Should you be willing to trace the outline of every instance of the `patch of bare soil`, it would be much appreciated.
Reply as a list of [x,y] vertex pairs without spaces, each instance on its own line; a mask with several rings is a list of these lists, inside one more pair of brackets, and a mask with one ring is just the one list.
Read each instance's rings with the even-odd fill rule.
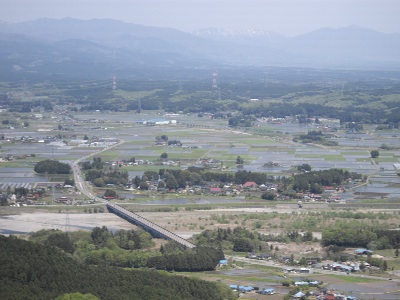
[[36,212],[26,213],[21,211],[19,214],[0,215],[0,234],[25,234],[43,229],[74,230],[90,230],[96,226],[100,227],[105,226],[112,230],[123,229],[130,229],[133,225],[113,214],[105,213],[90,214],[80,213],[76,214],[72,213],[58,213]]

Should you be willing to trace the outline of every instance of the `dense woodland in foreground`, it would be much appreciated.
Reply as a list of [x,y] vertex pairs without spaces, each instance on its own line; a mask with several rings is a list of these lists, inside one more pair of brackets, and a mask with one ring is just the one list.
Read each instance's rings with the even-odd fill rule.
[[163,273],[152,270],[125,270],[113,267],[99,266],[92,266],[78,262],[72,257],[56,247],[27,241],[13,237],[0,236],[0,292],[2,299],[32,299],[53,299],[67,293],[74,293],[91,294],[101,299],[169,299],[173,300],[206,299],[214,300],[233,299],[231,291],[225,286],[191,278]]
[[[223,258],[222,248],[241,253],[261,252],[278,260],[287,259],[287,256],[280,256],[278,247],[274,246],[274,241],[285,242],[307,243],[315,240],[310,230],[302,233],[296,230],[288,230],[279,235],[265,235],[239,227],[204,231],[195,237],[196,250],[183,250],[173,243],[167,243],[155,250],[151,236],[140,230],[120,231],[113,233],[105,227],[96,227],[90,232],[81,231],[66,233],[55,230],[44,230],[31,234],[29,241],[13,237],[0,236],[0,292],[3,299],[69,299],[67,294],[75,294],[83,299],[157,299],[185,300],[196,299],[225,300],[234,299],[232,292],[225,284],[207,282],[193,278],[186,277],[163,271],[202,271],[214,269],[219,260]],[[374,249],[396,248],[400,243],[400,234],[396,231],[387,229],[383,226],[367,227],[362,221],[350,220],[338,223],[322,232],[322,243],[326,248],[326,253],[320,257],[341,260],[343,247],[366,247]],[[349,212],[337,212],[335,216],[345,218],[382,218],[386,215],[356,214]],[[387,270],[387,261],[377,258],[367,257],[362,259],[382,270]],[[290,255],[289,264],[307,266],[307,257]],[[348,255],[342,259],[349,259]]]
[[142,230],[119,230],[113,233],[104,226],[102,227],[96,227],[90,232],[81,231],[68,233],[52,230],[42,230],[31,234],[30,240],[36,242],[46,245],[58,247],[67,253],[72,254],[78,261],[93,265],[111,266],[127,268],[154,268],[159,270],[192,272],[195,271],[207,271],[214,270],[219,263],[220,260],[225,258],[221,248],[217,245],[210,248],[210,243],[199,243],[197,248],[191,249],[182,249],[177,243],[169,242],[157,249],[154,248],[155,244],[150,234]]
[[[221,259],[225,259],[223,251],[244,252],[262,252],[279,259],[280,255],[273,246],[274,242],[288,243],[292,242],[301,243],[318,242],[312,232],[317,230],[318,218],[334,217],[338,220],[329,226],[325,226],[322,232],[321,244],[326,247],[327,253],[321,255],[329,257],[329,252],[331,248],[337,249],[347,247],[361,247],[374,250],[387,249],[397,249],[400,244],[400,233],[384,224],[378,222],[392,216],[384,214],[358,213],[345,212],[330,213],[309,213],[303,225],[297,224],[303,229],[289,228],[279,234],[261,234],[256,231],[247,229],[238,225],[233,228],[205,230],[192,238],[197,247],[193,249],[184,249],[174,242],[169,241],[156,248],[152,237],[146,232],[142,230],[119,230],[113,233],[105,227],[95,227],[91,232],[83,231],[77,231],[66,233],[55,230],[41,230],[30,235],[30,240],[44,245],[56,247],[71,255],[78,261],[87,265],[123,267],[128,268],[147,268],[170,271],[185,272],[210,271],[215,269]],[[229,221],[222,216],[214,220],[228,225]],[[255,229],[262,228],[262,221],[255,222]],[[264,219],[271,219],[274,214],[266,214]],[[373,219],[373,227],[368,221]],[[247,219],[253,219],[250,214]]]

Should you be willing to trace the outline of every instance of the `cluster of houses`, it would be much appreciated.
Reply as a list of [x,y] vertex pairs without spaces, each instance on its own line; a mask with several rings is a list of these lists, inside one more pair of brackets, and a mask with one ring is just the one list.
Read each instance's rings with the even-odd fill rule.
[[247,253],[249,254],[245,257],[251,259],[263,260],[267,260],[272,258],[273,257],[269,254],[263,253],[264,254],[251,253]]
[[153,126],[158,125],[172,125],[177,124],[177,120],[173,119],[172,120],[168,119],[151,119],[149,120],[140,120],[136,121],[136,124],[143,125]]
[[[346,295],[342,294],[342,293],[335,290],[331,290],[324,288],[318,288],[317,290],[311,291],[306,293],[299,291],[291,296],[291,299],[303,299],[326,300],[357,300],[356,296]],[[274,295],[276,292],[274,288],[265,288],[261,289],[258,287],[240,285],[234,284],[230,284],[229,286],[232,290],[243,294],[248,293],[254,292],[261,295]],[[296,282],[295,285],[298,286],[310,286],[317,287],[321,285],[322,283],[318,281],[303,281],[301,282]]]
[[[317,268],[325,270],[329,270],[333,271],[349,273],[353,272],[357,272],[361,270],[360,266],[362,265],[366,268],[370,268],[371,267],[369,263],[367,262],[362,262],[358,261],[358,262],[353,261],[341,262],[325,261],[325,263],[318,263],[314,265],[314,268]],[[313,269],[309,268],[287,268],[283,270],[285,273],[300,274],[311,274],[313,273]]]
[[[336,129],[340,127],[340,119],[328,118],[318,118],[318,122],[314,117],[314,119],[310,119],[310,121],[315,127],[320,128],[324,131],[329,131],[333,132],[337,130]],[[262,117],[257,119],[257,122],[262,123],[276,124],[280,124],[297,123],[298,121],[295,117],[289,116],[283,117],[276,117],[270,116],[272,117]],[[259,101],[259,99],[252,99],[249,101]]]
[[[36,137],[28,136],[14,136],[6,137],[3,135],[1,139],[9,142],[20,143],[44,143],[54,147],[65,147],[69,146],[80,147],[103,147],[103,148],[111,146],[117,143],[119,140],[112,138],[93,138],[89,141],[88,139],[77,139],[77,135],[72,135],[67,137],[55,136]],[[67,144],[63,141],[66,139],[69,139],[69,142]]]
[[17,197],[17,195],[13,194],[7,195],[7,200],[9,205],[17,207],[21,206],[34,205],[46,205],[47,203],[43,201],[42,202],[43,195],[44,197],[45,189],[43,188],[32,188],[28,194]]
[[[22,184],[14,185],[14,189],[20,188],[24,188],[30,191],[25,195],[7,194],[9,195],[3,194],[0,195],[0,200],[5,197],[4,202],[7,201],[7,205],[14,207],[18,207],[32,205],[45,205],[49,204],[45,202],[44,203],[43,198],[46,192],[46,188],[40,183],[33,186],[26,184]],[[71,198],[65,197],[61,197],[54,199],[54,203],[68,204],[72,204],[73,202]],[[65,185],[60,182],[56,182],[58,183],[54,183],[54,188],[58,189],[62,188],[71,190],[74,187],[70,185]]]
[[[313,269],[309,268],[287,268],[283,270],[285,273],[289,273],[298,274],[296,273],[303,274],[311,274],[313,273]],[[302,285],[300,282],[299,284],[295,284],[298,285]],[[307,284],[308,286],[308,283]]]
[[124,160],[120,160],[112,162],[108,162],[106,163],[116,167],[116,166],[121,167],[133,166],[144,165],[158,165],[177,166],[179,165],[179,161],[169,160],[149,161],[150,160],[135,159],[135,161]]
[[8,154],[4,157],[0,157],[0,162],[3,161],[8,161],[21,160],[28,159],[34,157],[34,154],[15,155],[11,154]]
[[[239,195],[245,192],[252,191],[274,190],[276,189],[275,185],[262,185],[258,186],[255,182],[247,182],[243,184],[235,184],[225,185],[222,187],[217,186],[200,185],[188,186],[185,188],[179,188],[176,190],[166,191],[171,192],[183,194],[189,194],[198,193],[214,195]],[[158,187],[158,179],[153,181],[148,181],[149,189],[152,190],[164,191],[166,189]],[[133,191],[134,187],[131,183],[125,186],[125,190]]]
[[210,187],[209,190],[210,193],[215,195],[216,194],[230,195],[231,194],[239,194],[243,192],[250,191],[269,191],[278,189],[276,184],[263,184],[259,185],[253,181],[249,181],[247,182],[243,184],[229,184],[225,185],[222,187]]
[[3,141],[4,140],[8,142],[15,142],[26,143],[37,142],[37,139],[34,138],[30,136],[15,136],[13,137],[3,137]]
[[60,146],[65,147],[75,147],[84,148],[88,147],[95,148],[104,148],[109,147],[116,144],[119,140],[112,138],[99,138],[90,140],[84,139],[72,139],[67,143],[69,144],[60,144]]
[[[323,194],[317,194],[311,193],[299,194],[298,196],[302,197],[303,201],[308,202],[314,202],[314,201],[318,202],[339,203],[345,203],[346,201],[340,195],[340,193],[342,193],[346,191],[346,187],[344,186],[337,187],[329,186],[324,186],[323,189]],[[354,184],[358,183],[362,181],[361,179],[357,179],[353,180],[350,178],[347,180],[347,184]]]
[[[291,299],[304,299],[327,300],[356,300],[357,298],[352,295],[345,295],[338,291],[321,288],[322,282],[314,280],[315,281],[307,280],[298,280],[289,284],[300,288],[305,287],[316,287],[319,289],[305,293],[300,291],[297,293],[291,296]],[[367,269],[371,266],[366,262],[357,261],[337,262],[327,260],[322,263],[320,258],[314,258],[310,260],[309,264],[313,264],[313,267],[336,272],[342,272],[347,273],[360,271],[361,270],[360,266],[363,264]],[[272,288],[260,289],[256,287],[234,285],[230,285],[230,288],[241,293],[254,292],[261,294],[274,294],[275,290]],[[287,268],[282,270],[285,274],[296,276],[296,274],[313,274],[313,268],[295,267]],[[355,257],[364,255],[373,255],[373,251],[365,248],[359,248],[354,250],[354,254],[349,256]],[[260,260],[273,258],[269,254],[247,253],[247,258]],[[290,258],[282,257],[281,256],[280,261],[288,263]],[[287,278],[286,275],[283,277]]]
[[229,285],[229,286],[233,291],[237,291],[241,293],[255,292],[259,294],[266,295],[271,295],[275,294],[275,290],[273,288],[269,288],[259,289],[259,287],[247,286],[232,284]]
[[325,300],[357,300],[356,296],[344,295],[338,291],[332,290],[328,290],[324,288],[323,288],[316,291],[312,291],[308,293],[307,294],[300,291],[293,295],[292,294],[292,299],[306,299]]
[[220,169],[221,167],[221,161],[217,159],[205,158],[200,158],[198,162],[198,167],[200,167],[208,169]]
[[[330,187],[326,187],[328,188],[324,189],[324,194],[314,194],[312,193],[303,195],[302,198],[304,202],[319,202],[338,203],[346,203],[346,200],[341,197],[341,196],[336,194],[332,194]],[[341,189],[342,192],[345,189]]]

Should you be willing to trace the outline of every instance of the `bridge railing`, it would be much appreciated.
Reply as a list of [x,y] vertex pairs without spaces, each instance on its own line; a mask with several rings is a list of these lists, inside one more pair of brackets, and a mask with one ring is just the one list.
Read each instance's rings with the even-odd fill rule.
[[142,224],[142,226],[147,226],[161,235],[165,237],[175,241],[184,246],[189,248],[193,248],[197,246],[176,234],[164,228],[145,218],[138,214],[128,210],[125,208],[118,205],[114,203],[107,203],[106,205],[111,208],[128,217],[139,223],[139,225]]

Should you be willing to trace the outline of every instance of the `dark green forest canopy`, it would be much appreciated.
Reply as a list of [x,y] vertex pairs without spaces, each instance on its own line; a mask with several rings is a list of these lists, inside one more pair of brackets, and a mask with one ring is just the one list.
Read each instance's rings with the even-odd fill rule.
[[90,232],[82,231],[72,232],[67,234],[58,230],[41,230],[31,234],[29,240],[34,242],[56,247],[68,253],[71,253],[77,261],[92,265],[103,266],[110,266],[126,268],[154,268],[159,270],[196,272],[201,271],[214,270],[221,259],[225,259],[223,252],[217,247],[210,247],[206,245],[192,249],[183,249],[178,244],[171,241],[160,247],[160,252],[154,249],[155,244],[150,234],[141,229],[137,230],[120,230],[113,232],[104,227],[96,227]]
[[149,300],[169,299],[174,300],[207,299],[214,300],[233,299],[231,292],[225,286],[196,279],[160,273],[152,270],[125,270],[108,267],[97,267],[82,265],[57,248],[10,237],[0,236],[0,290],[1,298],[5,300],[24,299],[52,299],[67,293],[74,293],[91,294],[101,299],[144,299]]
[[71,170],[71,168],[68,164],[59,162],[60,161],[52,160],[44,160],[39,162],[35,165],[34,170],[36,173],[45,174],[43,173],[54,174],[69,174]]

